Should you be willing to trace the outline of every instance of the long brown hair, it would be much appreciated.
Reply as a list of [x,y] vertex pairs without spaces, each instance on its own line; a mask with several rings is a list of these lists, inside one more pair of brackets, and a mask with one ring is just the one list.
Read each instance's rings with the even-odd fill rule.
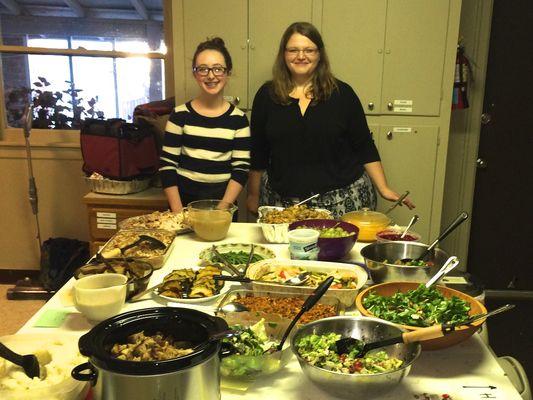
[[286,65],[285,58],[286,45],[292,35],[296,33],[300,34],[308,38],[317,46],[320,57],[316,68],[312,75],[311,85],[306,94],[314,103],[328,99],[337,87],[337,83],[331,71],[329,61],[321,35],[313,24],[306,22],[295,22],[286,29],[281,39],[277,55],[272,69],[273,77],[271,94],[274,100],[282,104],[290,104],[290,99],[289,94],[294,89],[294,84],[292,80],[290,71]]

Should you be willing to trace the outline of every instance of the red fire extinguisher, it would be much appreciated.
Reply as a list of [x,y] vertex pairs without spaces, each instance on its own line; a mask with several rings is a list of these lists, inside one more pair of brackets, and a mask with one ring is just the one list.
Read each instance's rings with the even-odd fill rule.
[[459,45],[458,44],[455,68],[455,74],[453,91],[452,102],[452,109],[465,109],[469,107],[467,95],[468,82],[471,70],[470,63],[465,55],[463,46]]

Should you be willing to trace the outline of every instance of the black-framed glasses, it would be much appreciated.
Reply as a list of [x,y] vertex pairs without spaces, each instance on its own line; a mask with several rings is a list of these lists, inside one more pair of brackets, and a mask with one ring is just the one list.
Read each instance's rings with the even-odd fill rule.
[[289,56],[297,57],[301,51],[307,57],[311,57],[315,56],[318,52],[318,48],[306,48],[302,49],[296,48],[286,48],[285,50],[287,54],[291,55]]
[[193,67],[193,72],[196,73],[201,76],[208,76],[210,71],[211,72],[216,76],[221,76],[225,75],[227,71],[226,67],[219,66],[211,67],[201,66],[197,66],[199,67]]

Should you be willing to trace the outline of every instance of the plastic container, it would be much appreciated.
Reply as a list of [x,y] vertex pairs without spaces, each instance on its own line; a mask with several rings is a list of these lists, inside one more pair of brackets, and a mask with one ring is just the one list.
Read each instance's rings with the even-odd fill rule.
[[273,291],[291,293],[297,293],[309,296],[316,288],[311,286],[294,286],[281,284],[276,282],[260,281],[261,276],[273,269],[289,266],[301,268],[312,273],[317,272],[325,273],[329,275],[344,274],[355,275],[357,279],[356,288],[343,288],[339,289],[333,288],[328,288],[327,295],[338,298],[341,303],[348,307],[353,306],[356,295],[364,285],[368,279],[368,275],[365,269],[358,265],[353,265],[342,263],[300,260],[276,260],[264,260],[256,263],[248,269],[246,276],[256,280],[252,284],[252,289],[257,292]]
[[[4,378],[0,378],[0,400],[42,400],[46,399],[63,400],[81,400],[85,398],[89,388],[88,382],[80,382],[73,379],[70,374],[70,370],[76,365],[85,360],[78,352],[78,336],[73,334],[51,335],[40,333],[38,334],[19,334],[1,337],[0,341],[14,351],[23,354],[33,354],[37,351],[44,350],[49,351],[52,358],[51,364],[57,364],[60,369],[55,369],[56,373],[63,371],[65,377],[61,378],[56,375],[47,385],[47,379],[40,381],[31,380],[24,375],[20,380],[20,384],[15,388],[2,387],[2,382]],[[4,373],[8,373],[13,367],[23,375],[22,369],[6,361],[7,369]],[[3,358],[0,363],[4,362]]]
[[337,237],[319,237],[317,244],[319,249],[318,260],[325,261],[333,261],[341,259],[347,255],[352,249],[357,240],[359,232],[359,228],[354,225],[344,221],[320,219],[313,219],[311,220],[298,221],[290,224],[289,229],[291,230],[303,227],[314,229],[335,228],[340,228],[349,233],[349,236]]
[[289,251],[292,259],[309,260],[316,260],[318,256],[319,251],[317,244],[320,232],[314,229],[307,229],[295,229],[288,232],[289,247]]
[[359,229],[359,233],[358,240],[365,242],[372,242],[376,240],[376,234],[388,227],[391,221],[385,214],[378,212],[369,210],[368,208],[363,208],[363,209],[346,213],[341,218],[341,220],[356,225]]

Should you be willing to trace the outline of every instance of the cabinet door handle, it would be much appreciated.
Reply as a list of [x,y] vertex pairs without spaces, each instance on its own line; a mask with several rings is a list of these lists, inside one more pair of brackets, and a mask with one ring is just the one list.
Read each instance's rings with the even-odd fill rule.
[[393,133],[390,131],[388,131],[386,135],[386,136],[388,140],[392,140],[393,138]]
[[373,110],[374,108],[374,104],[373,102],[369,102],[368,104],[368,108],[369,110]]
[[393,110],[393,104],[392,102],[388,102],[387,105],[388,110],[391,111]]

